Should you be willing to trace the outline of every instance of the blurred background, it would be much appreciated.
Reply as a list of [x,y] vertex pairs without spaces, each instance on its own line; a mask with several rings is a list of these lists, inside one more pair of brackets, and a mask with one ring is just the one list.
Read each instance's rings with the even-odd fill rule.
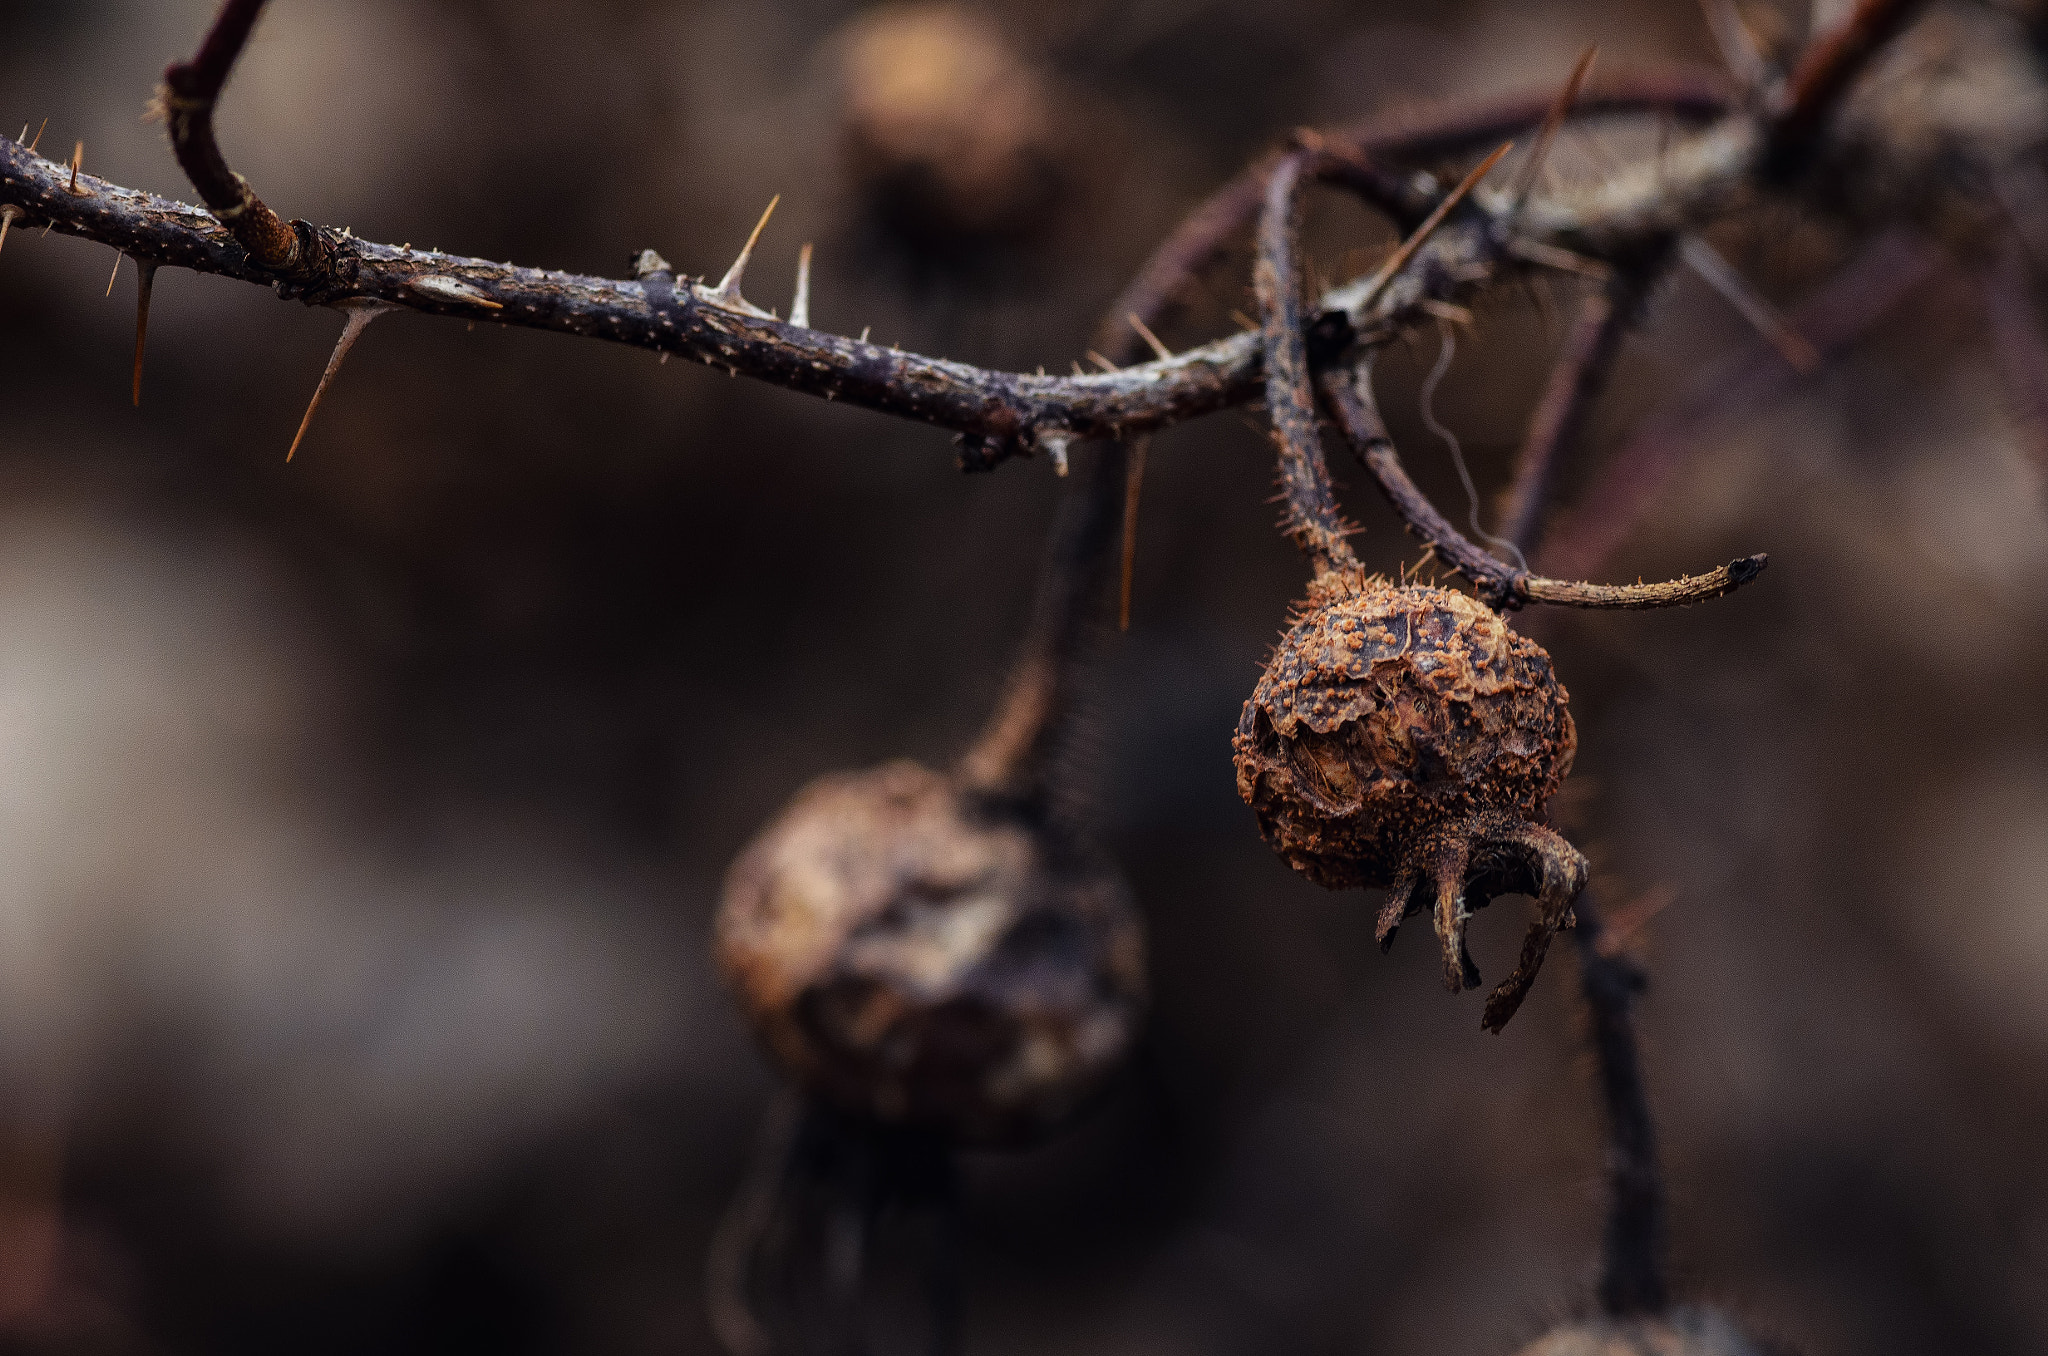
[[[993,702],[1061,487],[1043,460],[963,477],[945,434],[607,345],[399,316],[371,328],[289,467],[283,456],[340,320],[226,281],[160,274],[140,411],[127,402],[135,271],[85,242],[14,231],[0,269],[0,1351],[709,1352],[703,1262],[776,1084],[718,985],[707,937],[726,862],[797,787],[822,771],[957,753]],[[1970,249],[1921,242],[1882,270],[1889,304],[1811,376],[1792,375],[1712,290],[1679,272],[1654,297],[1563,490],[1646,426],[1666,440],[1670,475],[1601,575],[1660,577],[1768,550],[1770,573],[1731,600],[1679,613],[1531,617],[1571,691],[1582,751],[1562,812],[1654,978],[1641,1020],[1670,1179],[1680,1287],[1807,1353],[2042,1352],[2048,1341],[2048,530],[2037,428],[2001,382]],[[1458,97],[1556,88],[1589,42],[1606,70],[1716,58],[1694,0],[1438,4],[1061,0],[885,10],[832,0],[284,0],[262,23],[222,105],[226,153],[278,210],[383,240],[616,277],[643,246],[715,278],[779,192],[747,291],[785,309],[798,246],[817,241],[813,323],[994,367],[1067,369],[1117,288],[1184,211],[1290,128]],[[1228,413],[1158,439],[1142,505],[1132,630],[1110,642],[1095,688],[1101,831],[1150,924],[1156,1005],[1141,1068],[1080,1130],[1042,1151],[967,1158],[968,1349],[980,1353],[1505,1352],[1588,1300],[1600,1217],[1600,1129],[1565,956],[1501,1039],[1442,991],[1426,935],[1376,954],[1371,900],[1320,892],[1270,854],[1233,789],[1227,739],[1305,569],[1272,525],[1270,447],[1250,413]],[[0,4],[0,117],[119,183],[191,197],[143,101],[211,19],[208,0],[7,0]],[[1497,489],[1574,306],[1571,285],[1543,283],[1483,307],[1436,401],[1488,494]],[[1763,295],[1792,307],[1867,245],[1770,207],[1714,237]],[[2004,55],[1949,61],[1986,135],[2048,135],[2035,74],[2009,15],[1958,5],[1937,20]],[[1429,334],[1383,363],[1382,393],[1411,467],[1455,520],[1465,497],[1415,398],[1439,348]],[[1309,247],[1323,277],[1346,277],[1386,248],[1388,229],[1348,203],[1319,199]],[[1337,468],[1367,561],[1390,570],[1417,554],[1361,475]],[[1236,261],[1165,339],[1178,346],[1230,330],[1249,274]],[[1506,901],[1473,927],[1482,971],[1511,964],[1522,905]],[[1569,134],[1554,165],[1566,183],[1604,163],[1591,135]],[[1765,42],[1796,40],[1809,15],[1746,8]]]

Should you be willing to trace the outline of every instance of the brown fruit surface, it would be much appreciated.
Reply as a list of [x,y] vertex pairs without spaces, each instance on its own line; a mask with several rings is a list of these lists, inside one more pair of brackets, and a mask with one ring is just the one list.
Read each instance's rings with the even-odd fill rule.
[[716,927],[719,961],[772,1054],[802,1086],[844,1109],[888,1123],[940,1128],[967,1142],[1025,1142],[1061,1125],[1119,1068],[1135,1036],[1146,998],[1142,925],[1119,877],[1051,832],[964,790],[954,779],[901,760],[868,771],[823,777],[807,786],[733,863]]
[[1450,988],[1472,987],[1479,979],[1463,942],[1469,911],[1510,890],[1540,895],[1543,908],[1515,973],[1489,999],[1485,1025],[1497,1031],[1519,1005],[1553,932],[1564,923],[1585,875],[1584,858],[1541,822],[1545,805],[1569,771],[1577,742],[1574,727],[1546,652],[1473,598],[1441,588],[1394,584],[1382,577],[1338,571],[1320,576],[1245,706],[1233,744],[1239,794],[1253,807],[1266,840],[1294,867],[1327,888],[1384,887],[1390,891],[1378,931],[1384,947],[1402,918],[1433,903]]

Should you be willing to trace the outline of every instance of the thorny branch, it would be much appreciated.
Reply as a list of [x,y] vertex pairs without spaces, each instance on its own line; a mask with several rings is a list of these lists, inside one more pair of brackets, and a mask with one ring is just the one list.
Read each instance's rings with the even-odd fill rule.
[[[420,312],[598,337],[679,355],[797,390],[919,420],[962,434],[964,464],[985,468],[1054,439],[1114,437],[1159,428],[1258,397],[1263,379],[1260,337],[1244,333],[1124,370],[1065,378],[1002,373],[851,340],[777,319],[725,290],[679,278],[667,292],[633,281],[582,277],[357,240],[346,233],[294,222],[289,250],[271,224],[277,219],[227,166],[212,138],[211,107],[262,0],[232,0],[195,59],[168,72],[174,144],[204,197],[229,220],[81,175],[74,193],[58,185],[64,170],[16,145],[0,145],[0,200],[25,220],[121,248],[145,265],[173,265],[261,284],[312,305],[369,300]],[[1757,138],[1745,120],[1732,116],[1689,156],[1674,156],[1656,181],[1641,176],[1580,200],[1537,201],[1510,232],[1500,229],[1498,199],[1442,232],[1404,276],[1374,298],[1354,285],[1323,298],[1313,324],[1312,358],[1321,366],[1345,346],[1383,344],[1421,316],[1424,302],[1450,300],[1564,246],[1603,257],[1662,219],[1659,203],[1725,203],[1754,164]],[[1541,118],[1543,101],[1529,100],[1360,139],[1324,138],[1315,156],[1319,174],[1365,189],[1400,219],[1425,205],[1417,180],[1378,172],[1373,148],[1412,157],[1444,154]],[[1582,98],[1577,116],[1655,110],[1698,119],[1726,108],[1719,82],[1675,75],[1620,83]],[[1155,304],[1123,304],[1116,309],[1157,315]]]
[[[716,288],[650,265],[633,281],[581,277],[369,242],[300,221],[286,226],[227,164],[214,138],[211,113],[264,0],[228,0],[193,60],[170,67],[163,96],[175,152],[213,214],[74,173],[15,143],[0,144],[0,208],[11,218],[103,242],[134,256],[145,277],[164,264],[269,285],[281,296],[329,306],[388,307],[604,338],[680,355],[797,390],[923,421],[962,434],[962,464],[982,468],[1043,448],[1062,452],[1076,439],[1130,436],[1257,398],[1263,388],[1300,393],[1297,373],[1269,383],[1265,369],[1273,325],[1117,371],[1064,377],[1002,373],[830,335],[765,313],[739,295],[737,271]],[[1316,368],[1339,413],[1348,408],[1329,370],[1399,336],[1434,304],[1450,302],[1535,262],[1618,265],[1667,249],[1672,237],[1743,203],[1751,185],[1812,139],[1843,89],[1914,7],[1903,0],[1864,0],[1848,23],[1813,46],[1762,117],[1730,110],[1720,82],[1676,75],[1620,81],[1578,98],[1573,117],[1646,111],[1718,121],[1654,165],[1617,173],[1590,191],[1521,201],[1478,193],[1400,269],[1338,287],[1295,327],[1305,369]],[[1157,320],[1181,286],[1244,222],[1281,169],[1346,185],[1405,225],[1431,205],[1434,180],[1396,168],[1393,161],[1453,153],[1539,120],[1555,103],[1531,98],[1406,127],[1296,134],[1295,149],[1242,175],[1177,232],[1112,310]],[[1353,428],[1354,440],[1395,505],[1435,549],[1497,602],[1551,601],[1584,606],[1656,606],[1714,596],[1753,577],[1761,557],[1670,586],[1607,588],[1512,574],[1447,527],[1400,473],[1393,451]],[[1534,447],[1552,457],[1583,397],[1562,404],[1555,437]]]

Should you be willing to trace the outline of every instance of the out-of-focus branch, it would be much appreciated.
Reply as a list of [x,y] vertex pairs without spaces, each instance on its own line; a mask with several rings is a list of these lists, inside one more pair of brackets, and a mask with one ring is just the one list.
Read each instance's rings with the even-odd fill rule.
[[1582,428],[1591,406],[1604,386],[1623,337],[1655,271],[1654,265],[1615,271],[1604,286],[1586,297],[1530,422],[1518,456],[1499,532],[1526,556],[1534,552],[1541,535],[1543,511],[1550,494],[1558,462]]
[[215,138],[212,115],[223,87],[265,4],[265,0],[227,0],[195,56],[188,62],[175,63],[166,70],[161,98],[174,154],[204,203],[261,267],[283,271],[297,264],[300,254],[298,233],[261,200],[243,177],[228,166]]
[[1484,600],[1495,607],[1516,607],[1532,602],[1601,609],[1641,610],[1693,604],[1724,595],[1758,577],[1769,560],[1763,555],[1748,556],[1706,574],[1654,584],[1602,585],[1543,577],[1510,567],[1476,546],[1445,519],[1407,475],[1372,396],[1369,370],[1362,364],[1354,373],[1326,372],[1319,377],[1319,390],[1360,460],[1407,526],[1429,546],[1432,556],[1471,582]]
[[1642,970],[1608,939],[1589,889],[1574,902],[1577,925],[1574,934],[1608,1132],[1606,1163],[1608,1198],[1599,1297],[1604,1312],[1617,1317],[1660,1313],[1667,1307],[1665,1195],[1633,1015],[1634,1001],[1646,985]]
[[[1735,357],[1712,368],[1661,413],[1651,418],[1609,459],[1585,496],[1558,516],[1533,564],[1545,574],[1570,577],[1597,573],[1637,528],[1662,489],[1700,442],[1702,426],[1723,410],[1755,409],[1789,389],[1800,377],[1774,348],[1760,338]],[[1934,246],[1900,231],[1881,236],[1791,314],[1792,323],[1826,359],[1836,355],[1931,275],[1940,260]]]
[[1922,8],[1925,0],[1858,0],[1853,11],[1832,29],[1809,44],[1773,102],[1768,165],[1780,173],[1793,167],[1813,143],[1851,84],[1861,74],[1872,57]]
[[1048,777],[1056,761],[1074,703],[1079,661],[1099,621],[1127,483],[1127,449],[1119,443],[1102,447],[1087,480],[1068,491],[1056,522],[1037,592],[1032,627],[1009,674],[996,711],[960,764],[963,781],[984,793],[1033,809],[1041,809],[1051,790]]
[[[1527,96],[1469,109],[1441,109],[1365,121],[1317,134],[1304,174],[1349,190],[1388,213],[1402,231],[1411,229],[1432,204],[1416,200],[1417,181],[1398,172],[1401,165],[1451,156],[1494,143],[1541,122],[1550,103],[1548,96]],[[1121,363],[1139,351],[1119,321],[1133,311],[1156,325],[1195,277],[1224,257],[1232,241],[1251,228],[1263,202],[1268,179],[1286,152],[1254,163],[1197,207],[1151,256],[1111,308],[1093,346]],[[1661,113],[1700,122],[1724,115],[1729,107],[1725,80],[1710,71],[1676,70],[1626,76],[1581,93],[1570,116],[1582,120],[1628,114]]]
[[1336,568],[1355,568],[1358,562],[1347,542],[1323,453],[1302,325],[1301,286],[1296,259],[1300,179],[1303,156],[1284,157],[1269,178],[1259,225],[1254,283],[1262,314],[1262,346],[1265,357],[1266,399],[1278,452],[1279,476],[1286,504],[1285,528],[1319,575]]

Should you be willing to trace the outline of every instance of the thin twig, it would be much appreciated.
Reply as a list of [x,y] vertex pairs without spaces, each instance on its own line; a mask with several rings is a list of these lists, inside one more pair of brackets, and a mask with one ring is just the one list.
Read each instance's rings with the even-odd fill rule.
[[1646,984],[1642,970],[1617,947],[1604,947],[1602,923],[1589,890],[1583,890],[1573,905],[1578,922],[1574,934],[1608,1132],[1606,1163],[1609,1196],[1599,1293],[1602,1310],[1615,1317],[1661,1313],[1670,1301],[1666,1274],[1666,1200],[1633,1015],[1634,1003]]
[[1517,607],[1533,601],[1594,609],[1641,610],[1694,604],[1727,594],[1756,578],[1768,564],[1765,555],[1748,556],[1708,573],[1655,584],[1603,585],[1548,578],[1513,569],[1472,543],[1446,520],[1407,475],[1372,397],[1369,371],[1363,365],[1353,373],[1327,371],[1319,376],[1318,388],[1360,461],[1403,520],[1447,566],[1471,582],[1484,600],[1496,607]]
[[1301,156],[1285,158],[1270,177],[1258,231],[1254,284],[1263,318],[1262,343],[1265,357],[1266,399],[1278,452],[1279,476],[1287,507],[1285,530],[1308,557],[1316,574],[1357,567],[1336,502],[1322,448],[1302,324],[1301,287],[1296,254]]

